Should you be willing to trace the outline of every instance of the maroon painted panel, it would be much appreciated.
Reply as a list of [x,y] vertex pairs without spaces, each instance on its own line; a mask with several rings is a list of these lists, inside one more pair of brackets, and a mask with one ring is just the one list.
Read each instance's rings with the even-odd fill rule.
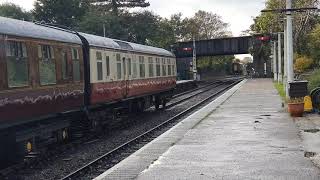
[[91,104],[107,103],[108,102],[115,101],[136,96],[141,96],[145,94],[150,94],[155,93],[161,91],[170,90],[176,86],[176,77],[165,77],[163,78],[155,78],[139,80],[131,80],[127,82],[127,87],[123,86],[124,81],[118,82],[96,83],[92,84]]
[[0,93],[0,123],[4,121],[27,120],[31,118],[35,118],[51,114],[73,110],[78,109],[83,105],[83,84],[73,85],[58,86],[50,88],[34,89],[25,89],[6,91]]

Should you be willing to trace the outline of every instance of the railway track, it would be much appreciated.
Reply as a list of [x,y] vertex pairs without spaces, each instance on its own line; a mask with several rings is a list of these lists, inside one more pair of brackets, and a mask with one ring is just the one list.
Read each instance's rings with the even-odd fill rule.
[[[92,155],[91,160],[96,158],[100,156],[104,152],[108,151],[112,154],[115,149],[118,149],[114,147],[120,147],[120,143],[132,141],[128,138],[124,138],[124,141],[120,140],[121,141],[117,140],[114,142],[112,134],[116,131],[118,133],[132,127],[140,126],[140,122],[131,118],[123,120],[123,123],[120,123],[112,128],[109,127],[106,131],[110,132],[111,138],[107,137],[110,135],[105,135],[95,138],[91,139],[86,138],[81,140],[77,140],[77,142],[71,142],[65,145],[54,147],[49,153],[45,153],[44,157],[40,152],[39,156],[33,159],[34,163],[26,163],[8,168],[10,170],[0,171],[0,179],[13,179],[11,178],[1,178],[3,177],[7,177],[6,174],[13,174],[21,179],[41,179],[57,179],[62,177],[62,175],[65,175],[80,167],[80,164],[76,165],[66,165],[69,167],[65,167],[62,165],[66,170],[58,172],[62,170],[52,170],[60,167],[62,166],[55,167],[49,167],[53,164],[59,164],[62,162],[53,162],[56,161],[53,157],[75,149],[83,149],[79,151],[86,151],[81,147],[88,146],[89,142],[98,140],[105,141],[102,139],[111,139],[111,144],[115,145],[107,145],[111,147],[104,150],[97,147],[99,153],[93,153],[97,155]],[[212,82],[201,87],[193,89],[185,93],[181,93],[174,96],[173,102],[166,107],[167,111],[161,111],[157,112],[155,116],[162,115],[161,121],[152,125],[148,122],[148,126],[144,131],[139,130],[131,135],[138,136],[136,135],[145,132],[152,127],[153,127],[166,120],[165,114],[171,114],[177,109],[181,109],[181,106],[177,106],[177,108],[170,108],[180,104],[184,104],[182,106],[187,108],[182,108],[182,110],[190,107],[184,103],[193,97],[198,98],[201,96],[206,97],[207,92],[211,90],[217,94],[224,90],[215,91],[215,89],[219,88],[227,83],[234,81],[238,81],[240,79],[231,79],[227,79],[222,81],[218,81]],[[38,175],[43,173],[43,167],[50,170],[57,177]],[[172,115],[178,114],[180,116],[186,113],[197,107],[195,105],[194,108],[190,108],[183,113],[176,112]],[[153,108],[148,111],[149,115],[154,113]],[[135,148],[132,147],[130,148],[138,150],[140,147],[138,142],[139,147]],[[102,169],[101,171],[97,171],[96,175],[101,174]],[[69,157],[62,160],[64,161],[68,161]],[[69,152],[70,156],[74,156],[72,152]],[[114,163],[114,158],[109,160]],[[145,142],[151,142],[147,138]],[[150,137],[153,138],[159,136],[157,135]],[[176,116],[172,119],[177,119],[178,116]],[[198,100],[192,100],[195,102],[198,102]],[[189,102],[186,104],[195,104]],[[130,152],[124,154],[130,155]],[[3,173],[4,176],[1,176],[2,171]],[[111,165],[113,163],[106,163]],[[51,172],[47,173],[51,175]],[[130,135],[132,139],[133,136]],[[110,143],[108,140],[107,143]],[[112,151],[108,150],[113,149]],[[170,115],[168,118],[172,116]],[[27,178],[23,177],[27,176]]]
[[61,180],[86,179],[90,179],[94,178],[113,166],[133,153],[149,142],[150,142],[175,124],[179,119],[197,108],[213,98],[217,96],[221,93],[232,87],[240,82],[240,80],[236,80],[235,82],[224,87],[202,100],[196,104],[181,112],[173,117],[141,134],[117,147],[99,157],[87,164],[73,172],[62,178]]

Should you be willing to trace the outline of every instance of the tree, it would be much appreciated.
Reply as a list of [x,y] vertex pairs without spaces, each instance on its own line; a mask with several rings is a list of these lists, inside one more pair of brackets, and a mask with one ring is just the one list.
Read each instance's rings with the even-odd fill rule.
[[35,8],[33,11],[36,20],[51,23],[72,27],[76,26],[77,23],[82,17],[88,9],[89,3],[85,0],[36,0],[35,4]]
[[33,19],[32,14],[29,12],[24,11],[21,7],[11,3],[0,4],[0,16],[16,19],[30,21]]
[[318,65],[320,65],[320,24],[317,24],[316,26],[309,35],[308,40],[309,38],[308,45],[309,50],[310,48],[310,53],[311,57],[315,60]]
[[117,16],[109,12],[108,12],[103,15],[102,16],[100,11],[94,10],[89,10],[85,15],[79,23],[79,25],[78,30],[84,32],[101,36],[104,36],[104,27],[105,29],[105,33],[106,37],[128,41],[129,32],[128,31],[128,24],[126,24],[128,17],[131,14],[122,14],[121,16]]
[[189,29],[189,32],[187,33],[188,39],[192,40],[192,37],[195,37],[195,39],[200,40],[211,39],[215,38],[222,37],[230,36],[232,34],[226,29],[228,28],[228,24],[222,21],[221,16],[208,12],[203,11],[199,10],[192,18],[188,19],[186,19],[187,23],[187,29]]
[[146,7],[150,6],[150,4],[149,2],[145,2],[145,0],[90,0],[92,5],[100,8],[106,11],[112,10],[113,12],[113,13],[117,15],[118,13],[119,8],[129,8],[142,7]]
[[[294,46],[294,50],[300,54],[307,53],[308,49],[306,47],[307,39],[307,35],[314,27],[316,23],[316,17],[317,17],[315,12],[308,11],[306,12],[293,13],[293,17],[294,23],[293,21],[294,29],[293,27]],[[277,13],[271,12],[266,12],[268,13],[263,13],[254,20],[254,24],[251,26],[251,30],[257,33],[273,33],[283,31],[284,27],[283,21],[284,17],[284,14]],[[316,7],[320,4],[318,0],[295,0],[293,6],[294,8],[311,7]],[[285,9],[285,1],[281,0],[267,0],[265,9]]]

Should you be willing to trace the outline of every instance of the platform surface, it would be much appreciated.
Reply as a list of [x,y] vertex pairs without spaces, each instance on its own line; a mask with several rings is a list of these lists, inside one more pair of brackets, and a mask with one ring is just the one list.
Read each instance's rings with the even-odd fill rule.
[[274,87],[271,80],[265,79],[250,80],[228,91],[225,95],[189,117],[164,134],[97,178],[98,179],[134,179],[145,180],[162,179],[166,180],[177,179],[294,179],[301,180],[320,179],[320,170],[312,164],[311,160],[305,157],[298,130],[290,117],[281,106],[281,100]]

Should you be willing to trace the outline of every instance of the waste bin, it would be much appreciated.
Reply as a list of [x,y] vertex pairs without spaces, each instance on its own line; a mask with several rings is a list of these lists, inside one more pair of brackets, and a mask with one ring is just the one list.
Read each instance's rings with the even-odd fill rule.
[[289,95],[291,98],[304,97],[308,95],[308,81],[292,81],[294,82],[289,82]]

